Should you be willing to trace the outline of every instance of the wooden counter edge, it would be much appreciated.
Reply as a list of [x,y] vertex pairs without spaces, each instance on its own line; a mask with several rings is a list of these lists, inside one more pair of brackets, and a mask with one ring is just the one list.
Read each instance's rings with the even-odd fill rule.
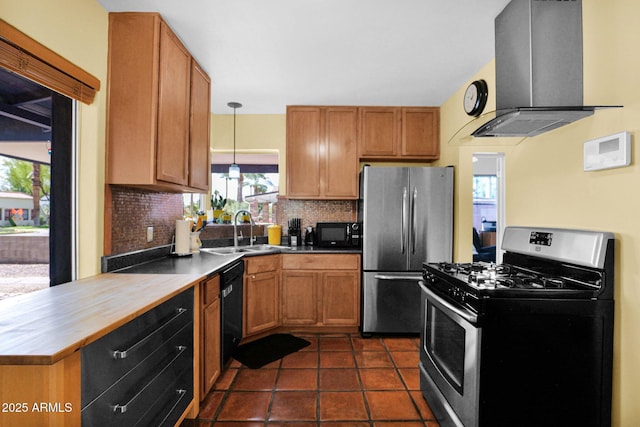
[[[82,339],[67,346],[54,353],[45,355],[33,354],[0,355],[0,365],[53,365],[78,351],[82,348],[104,336],[147,311],[159,305],[187,289],[196,286],[205,276],[194,274],[178,274],[174,275],[158,274],[128,274],[107,273],[67,283],[86,284],[98,279],[111,278],[119,277],[123,279],[142,278],[140,277],[172,276],[176,279],[183,279],[184,283],[161,297],[154,300],[154,302],[147,304],[121,317],[116,321],[111,322],[98,330],[86,336]],[[194,313],[197,309],[197,299],[194,303]]]

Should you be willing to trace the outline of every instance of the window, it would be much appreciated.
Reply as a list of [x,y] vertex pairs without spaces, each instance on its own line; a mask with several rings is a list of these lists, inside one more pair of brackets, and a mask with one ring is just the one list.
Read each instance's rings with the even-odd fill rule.
[[248,209],[256,223],[275,223],[275,209],[279,189],[278,154],[265,153],[267,154],[236,154],[236,160],[240,167],[241,175],[239,179],[228,179],[228,170],[231,159],[229,155],[214,155],[214,161],[212,165],[212,175],[211,186],[212,190],[211,201],[212,210],[216,223],[231,223],[231,215],[241,209]]
[[473,196],[474,200],[482,201],[486,201],[491,200],[495,201],[497,197],[497,175],[475,175],[473,178]]

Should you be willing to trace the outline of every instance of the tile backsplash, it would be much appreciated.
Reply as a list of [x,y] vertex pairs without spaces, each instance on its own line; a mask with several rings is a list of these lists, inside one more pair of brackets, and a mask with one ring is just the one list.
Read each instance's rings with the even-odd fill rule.
[[[175,230],[175,220],[183,217],[183,199],[181,194],[156,192],[128,187],[111,186],[111,216],[112,220],[111,239],[111,253],[106,255],[116,255],[170,244]],[[356,201],[330,200],[298,200],[279,198],[276,208],[276,220],[282,227],[283,236],[288,234],[287,224],[290,218],[302,218],[302,227],[315,226],[317,222],[355,222],[357,215]],[[148,226],[154,226],[153,242],[146,242],[146,230]],[[202,238],[217,238],[230,236],[208,233],[214,230],[205,230]],[[256,235],[264,234],[255,229]],[[227,225],[225,229],[232,229]]]
[[282,227],[283,234],[288,234],[287,224],[289,219],[294,218],[302,218],[302,227],[315,226],[317,222],[351,222],[356,220],[357,216],[357,206],[356,201],[346,200],[300,200],[279,198],[277,208],[277,221]]
[[[181,194],[156,192],[126,187],[111,186],[112,214],[111,245],[111,254],[118,254],[170,244],[175,230],[175,220],[183,217],[183,198]],[[146,239],[146,231],[148,226],[154,226],[153,241],[148,243]]]

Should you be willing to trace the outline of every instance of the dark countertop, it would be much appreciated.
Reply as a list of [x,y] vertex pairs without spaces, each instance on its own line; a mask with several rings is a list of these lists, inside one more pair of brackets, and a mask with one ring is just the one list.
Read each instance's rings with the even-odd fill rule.
[[219,271],[235,261],[243,257],[242,253],[223,255],[217,255],[204,252],[198,252],[188,256],[183,256],[177,257],[169,256],[138,264],[129,267],[114,271],[112,273],[143,274],[196,274],[204,277],[208,275]]
[[[141,274],[197,274],[203,277],[220,271],[235,261],[247,257],[267,255],[282,253],[283,254],[306,254],[310,253],[337,254],[360,254],[363,252],[358,248],[323,248],[312,246],[297,246],[293,247],[285,246],[280,247],[273,247],[273,250],[235,253],[222,255],[204,251],[194,253],[190,256],[175,257],[171,256],[167,256],[150,261],[141,263],[125,268],[112,271],[114,273]],[[217,248],[206,248],[214,251]]]

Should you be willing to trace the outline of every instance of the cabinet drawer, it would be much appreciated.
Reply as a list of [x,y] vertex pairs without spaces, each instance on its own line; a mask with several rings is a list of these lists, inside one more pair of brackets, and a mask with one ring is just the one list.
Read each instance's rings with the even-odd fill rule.
[[205,307],[211,304],[214,300],[220,296],[220,277],[221,276],[217,275],[203,282],[202,302],[202,306]]
[[174,425],[177,419],[162,421],[166,416],[174,412],[173,404],[182,408],[181,414],[193,398],[193,325],[191,321],[163,345],[158,348],[145,360],[129,372],[95,400],[82,409],[82,426],[132,425]]
[[262,256],[258,256],[245,259],[245,274],[252,274],[270,271],[275,271],[279,268],[280,260],[280,255],[266,255]]
[[358,270],[360,267],[360,257],[356,254],[284,254],[282,257],[282,269],[309,270]]
[[133,369],[169,340],[186,325],[193,323],[193,289],[191,288],[138,317],[82,349],[81,361],[82,379],[82,406],[84,407],[92,401],[120,378]]

